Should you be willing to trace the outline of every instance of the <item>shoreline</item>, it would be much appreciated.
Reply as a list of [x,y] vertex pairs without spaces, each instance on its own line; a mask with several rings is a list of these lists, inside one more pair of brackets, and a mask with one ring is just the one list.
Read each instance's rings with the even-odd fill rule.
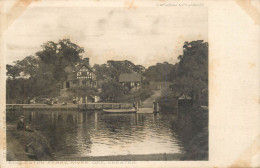
[[57,159],[57,161],[181,161],[182,159],[183,154],[179,153],[168,153],[170,154],[164,153],[160,153],[158,154],[136,154],[120,155],[102,156],[95,156],[77,157],[65,157],[61,159]]
[[44,104],[6,104],[6,110],[100,110],[108,108],[111,109],[125,109],[133,107],[131,103],[94,103],[76,104],[69,103],[65,105],[59,104],[50,105]]

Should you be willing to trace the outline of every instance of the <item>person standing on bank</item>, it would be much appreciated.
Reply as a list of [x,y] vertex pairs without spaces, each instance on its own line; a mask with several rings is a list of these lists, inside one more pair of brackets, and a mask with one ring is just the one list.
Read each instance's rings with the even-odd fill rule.
[[157,103],[155,99],[153,102],[153,108],[155,112],[157,109]]
[[137,103],[133,102],[133,109],[134,107],[136,111],[136,104]]

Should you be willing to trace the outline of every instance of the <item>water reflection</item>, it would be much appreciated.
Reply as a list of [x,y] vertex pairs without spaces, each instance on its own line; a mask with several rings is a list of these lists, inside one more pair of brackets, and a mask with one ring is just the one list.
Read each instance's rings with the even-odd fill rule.
[[[90,112],[66,111],[63,112],[38,111],[40,112],[23,112],[26,118],[32,125],[35,129],[40,131],[48,137],[55,153],[56,159],[63,157],[67,157],[71,156],[75,157],[94,156],[122,155],[131,154],[145,154],[168,153],[179,153],[183,152],[182,142],[180,142],[176,133],[172,127],[172,118],[170,118],[166,115],[160,114],[106,114],[96,111]],[[7,114],[9,123],[16,122],[22,112],[15,111],[17,112],[10,112]]]

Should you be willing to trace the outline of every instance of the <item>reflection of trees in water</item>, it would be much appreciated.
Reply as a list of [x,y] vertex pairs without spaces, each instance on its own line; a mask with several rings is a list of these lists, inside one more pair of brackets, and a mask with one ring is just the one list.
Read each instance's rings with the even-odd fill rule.
[[163,127],[163,128],[159,126],[159,115],[157,114],[104,114],[101,119],[99,123],[99,128],[102,133],[103,134],[107,134],[107,137],[118,140],[119,139],[123,141],[127,141],[124,143],[131,143],[131,140],[137,139],[140,140],[146,136],[147,136],[147,131],[143,131],[146,129],[153,132],[160,131],[165,132],[166,127]]
[[191,109],[179,109],[179,114],[177,118],[171,122],[171,129],[176,133],[176,137],[179,141],[178,142],[182,144],[180,144],[184,149],[186,151],[188,150],[188,146],[191,140],[206,126],[207,126],[207,120],[205,117],[204,119],[196,117],[197,116],[193,113],[197,113]]
[[[82,155],[86,155],[91,152],[91,148],[94,148],[92,143],[99,144],[104,144],[113,146],[113,144],[118,143],[121,145],[132,143],[135,141],[141,141],[148,136],[152,136],[166,138],[165,142],[169,140],[168,137],[173,136],[171,132],[176,133],[179,140],[183,141],[190,138],[187,137],[192,130],[184,121],[176,121],[182,123],[182,124],[177,123],[173,124],[171,115],[159,114],[105,114],[98,112],[57,112],[45,111],[39,112],[39,111],[34,114],[30,112],[24,114],[37,128],[40,131],[48,138],[53,149],[56,154],[64,156],[77,154]],[[171,129],[169,129],[169,125],[173,125]],[[185,147],[184,142],[180,145]],[[172,138],[176,140],[176,137]]]
[[130,138],[135,130],[132,128],[136,126],[136,119],[135,114],[103,114],[101,120],[100,118],[99,128],[104,134],[108,134],[108,136],[113,137],[115,138],[128,136]]
[[75,121],[77,124],[76,130],[77,128],[77,136],[75,137],[76,139],[77,146],[76,146],[79,152],[78,153],[86,154],[91,152],[91,148],[92,144],[90,133],[91,128],[86,124],[87,118],[89,118],[85,112],[82,113],[77,113],[76,121]]
[[58,121],[63,122],[63,115],[62,114],[58,114]]
[[73,124],[73,118],[74,118],[72,114],[68,114],[67,117],[66,122],[72,124]]

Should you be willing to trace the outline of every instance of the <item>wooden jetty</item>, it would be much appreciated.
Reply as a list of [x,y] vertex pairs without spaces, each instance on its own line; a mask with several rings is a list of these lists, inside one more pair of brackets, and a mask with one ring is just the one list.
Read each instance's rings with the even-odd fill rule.
[[6,110],[84,110],[93,110],[112,109],[127,109],[132,108],[132,104],[130,103],[88,103],[86,104],[68,104],[64,105],[60,104],[49,105],[45,104],[6,104]]
[[137,112],[135,113],[141,114],[145,114],[157,112],[156,110],[155,112],[153,108],[138,108]]
[[130,103],[86,103],[88,104],[83,104],[79,105],[79,109],[82,110],[97,109],[95,110],[111,109],[128,109],[132,108],[132,104]]

